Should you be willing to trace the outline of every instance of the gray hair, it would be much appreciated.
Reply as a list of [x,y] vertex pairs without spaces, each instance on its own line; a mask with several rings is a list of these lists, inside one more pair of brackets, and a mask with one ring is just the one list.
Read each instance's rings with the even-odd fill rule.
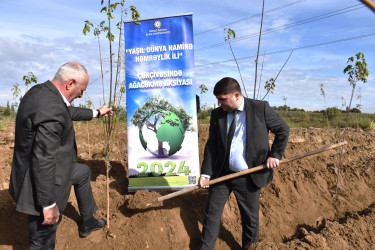
[[72,79],[76,80],[77,84],[78,85],[83,84],[84,80],[88,74],[86,68],[82,65],[76,62],[70,62],[63,64],[58,70],[55,75],[53,80],[58,80],[56,81],[63,82]]

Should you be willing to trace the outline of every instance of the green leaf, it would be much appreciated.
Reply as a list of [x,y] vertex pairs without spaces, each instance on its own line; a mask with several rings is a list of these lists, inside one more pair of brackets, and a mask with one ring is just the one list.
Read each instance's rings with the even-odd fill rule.
[[85,26],[83,30],[83,34],[86,35],[89,31],[90,33],[90,28],[86,26]]
[[107,7],[103,7],[100,12],[101,14],[104,10],[105,13],[107,13]]
[[106,38],[112,41],[113,42],[115,38],[115,37],[109,30],[106,37],[108,37]]
[[114,11],[119,3],[116,2],[116,3],[111,4],[111,7]]
[[353,87],[355,87],[355,86],[358,81],[362,81],[364,83],[368,82],[367,81],[367,77],[369,74],[366,61],[362,52],[358,52],[355,56],[356,60],[354,63],[354,58],[353,56],[348,58],[347,64],[348,64],[345,68],[343,73],[348,74],[348,80]]
[[230,28],[228,28],[228,33],[229,37],[232,36],[233,36],[233,40],[234,39],[236,35],[235,36],[235,31]]
[[99,36],[101,32],[98,28],[95,28],[94,33],[95,36]]
[[130,7],[132,12],[132,19],[135,24],[140,24],[138,21],[140,17],[140,15],[135,6],[131,5]]
[[85,23],[85,25],[83,30],[83,34],[86,35],[89,31],[90,33],[90,26],[93,27],[93,25],[90,21],[86,20]]

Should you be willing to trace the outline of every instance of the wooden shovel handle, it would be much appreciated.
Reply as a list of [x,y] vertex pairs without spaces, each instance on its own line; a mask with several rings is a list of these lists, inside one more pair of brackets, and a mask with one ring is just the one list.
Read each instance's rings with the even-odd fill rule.
[[[309,156],[327,151],[341,146],[344,146],[348,143],[346,141],[338,143],[311,151],[307,152],[285,159],[279,161],[279,164],[286,163],[292,161]],[[207,185],[212,185],[221,182],[241,176],[249,174],[263,169],[267,168],[265,164],[264,164],[243,171],[231,174],[214,179],[209,181]],[[198,185],[180,190],[164,196],[159,197],[153,200],[148,204],[145,206],[148,206],[152,204],[155,204],[161,201],[169,199],[186,193],[199,189],[199,185]]]

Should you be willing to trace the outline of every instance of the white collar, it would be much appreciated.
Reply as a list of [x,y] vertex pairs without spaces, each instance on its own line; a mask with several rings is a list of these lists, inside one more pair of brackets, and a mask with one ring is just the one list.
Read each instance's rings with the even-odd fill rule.
[[61,95],[64,101],[67,106],[71,106],[71,105],[64,95],[63,95],[59,89],[57,88]]
[[237,109],[237,110],[242,111],[244,110],[244,97],[242,96],[241,104],[240,105]]

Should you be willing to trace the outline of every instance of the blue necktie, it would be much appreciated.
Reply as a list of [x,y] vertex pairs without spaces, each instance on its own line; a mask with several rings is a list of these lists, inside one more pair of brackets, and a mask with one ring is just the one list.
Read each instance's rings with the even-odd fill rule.
[[236,116],[239,111],[237,110],[233,111],[232,110],[233,118],[227,137],[227,145],[225,165],[226,170],[229,171],[229,161],[231,145],[234,135],[236,127],[237,119],[237,117]]

